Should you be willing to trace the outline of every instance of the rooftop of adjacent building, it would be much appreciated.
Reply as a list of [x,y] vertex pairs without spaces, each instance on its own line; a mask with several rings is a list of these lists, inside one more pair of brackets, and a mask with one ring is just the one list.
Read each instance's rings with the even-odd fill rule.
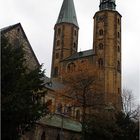
[[[58,128],[62,128],[68,130],[76,132],[81,132],[82,130],[82,126],[80,122],[76,121],[75,121],[71,119],[66,116],[65,116],[62,114],[49,114],[46,116],[41,118],[37,123],[45,125],[54,127]],[[63,122],[63,127],[62,124],[62,120]]]
[[86,57],[91,56],[95,54],[93,50],[94,49],[89,49],[91,50],[88,50],[77,52],[72,55],[68,57],[61,61],[63,61],[74,60]]
[[35,54],[29,41],[27,37],[21,24],[22,23],[18,23],[11,25],[0,29],[1,36],[3,34],[5,34],[16,28],[17,28],[19,32],[19,28],[24,38],[27,42],[28,43],[28,47],[29,47],[31,52],[32,52],[33,57],[35,58],[36,62],[37,65],[40,66],[40,64]]

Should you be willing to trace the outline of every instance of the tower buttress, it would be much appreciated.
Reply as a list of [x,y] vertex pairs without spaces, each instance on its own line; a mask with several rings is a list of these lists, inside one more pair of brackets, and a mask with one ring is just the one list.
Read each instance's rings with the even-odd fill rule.
[[100,70],[100,74],[102,81],[103,90],[102,92],[104,95],[104,102],[106,106],[111,105],[119,110],[123,109],[122,108],[121,95],[121,15],[115,10],[116,4],[115,5],[115,0],[100,0],[100,9],[99,11],[95,13],[94,20],[94,42],[93,47],[94,51],[96,54],[96,64],[97,66]]
[[79,28],[76,15],[74,4],[73,0],[64,0],[62,6],[56,23],[54,29],[54,42],[53,47],[52,64],[51,77],[54,78],[61,78],[61,73],[62,69],[60,61],[62,60],[68,57],[77,52],[78,42],[78,34]]

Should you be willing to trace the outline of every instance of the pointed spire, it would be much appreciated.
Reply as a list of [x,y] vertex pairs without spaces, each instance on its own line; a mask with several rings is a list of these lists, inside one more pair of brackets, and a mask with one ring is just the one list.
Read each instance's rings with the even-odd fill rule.
[[67,23],[71,23],[77,26],[78,28],[78,24],[76,14],[73,0],[64,0],[60,11],[59,16],[57,20],[57,25],[59,23],[63,23],[63,22]]

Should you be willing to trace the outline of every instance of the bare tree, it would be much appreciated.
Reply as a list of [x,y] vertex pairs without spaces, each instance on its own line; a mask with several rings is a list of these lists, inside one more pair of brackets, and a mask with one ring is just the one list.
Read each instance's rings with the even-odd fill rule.
[[[98,74],[96,69],[95,68],[95,67],[88,66],[88,68],[81,65],[78,65],[78,66],[77,70],[71,72],[65,73],[63,71],[63,80],[65,84],[65,88],[61,90],[58,91],[59,95],[58,93],[59,96],[63,96],[71,98],[71,102],[72,106],[76,108],[76,107],[80,108],[81,112],[81,119],[82,127],[83,139],[86,139],[84,138],[85,134],[85,127],[86,119],[89,113],[90,108],[92,108],[92,105],[93,107],[97,96],[95,98],[95,92],[93,92],[98,90],[96,89],[100,87],[99,86],[97,80],[98,82]],[[90,113],[91,115],[91,112]]]
[[131,118],[138,120],[140,116],[140,105],[138,104],[137,104],[132,91],[127,89],[123,89],[122,96],[123,103],[123,107],[124,113],[130,117]]

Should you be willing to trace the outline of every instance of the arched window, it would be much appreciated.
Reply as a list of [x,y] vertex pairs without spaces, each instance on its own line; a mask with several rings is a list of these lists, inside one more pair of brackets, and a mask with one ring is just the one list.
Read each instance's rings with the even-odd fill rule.
[[50,100],[52,99],[48,100],[46,104],[47,104],[47,108],[49,112],[52,110],[52,100]]
[[120,19],[118,17],[118,24],[120,24]]
[[67,109],[67,115],[70,116],[71,116],[72,112],[72,110],[71,106],[68,106]]
[[59,36],[61,33],[61,28],[60,29],[59,27],[57,32]]
[[120,33],[119,31],[117,36],[118,36],[119,39],[120,37]]
[[60,102],[57,106],[57,111],[58,113],[62,113],[62,104]]
[[120,88],[118,88],[118,94],[120,94]]
[[120,51],[120,47],[119,45],[117,49],[118,51],[119,53]]
[[103,44],[101,43],[99,43],[99,50],[103,50]]
[[75,65],[73,62],[71,63],[69,63],[67,67],[67,71],[70,72],[76,71],[75,70],[76,66]]
[[99,35],[102,36],[103,34],[103,30],[101,28],[99,31]]
[[99,68],[102,68],[103,66],[103,59],[101,58],[98,59],[98,64]]
[[77,35],[77,31],[75,29],[74,31],[74,35],[76,36]]
[[80,110],[76,110],[76,119],[79,120],[80,120]]
[[74,49],[76,52],[77,48],[76,50],[77,46],[77,45],[74,41],[73,47],[73,51]]
[[45,132],[43,132],[41,136],[41,140],[45,140]]
[[57,60],[59,57],[59,53],[56,53],[56,56],[55,56]]
[[58,75],[58,67],[55,67],[54,70],[54,76],[57,77]]
[[60,40],[57,40],[57,46],[61,45],[60,44]]
[[73,47],[76,48],[76,43],[75,44],[74,42]]
[[120,71],[121,69],[120,61],[117,61],[117,70]]
[[60,140],[60,133],[59,135],[58,133],[57,138],[56,140]]

